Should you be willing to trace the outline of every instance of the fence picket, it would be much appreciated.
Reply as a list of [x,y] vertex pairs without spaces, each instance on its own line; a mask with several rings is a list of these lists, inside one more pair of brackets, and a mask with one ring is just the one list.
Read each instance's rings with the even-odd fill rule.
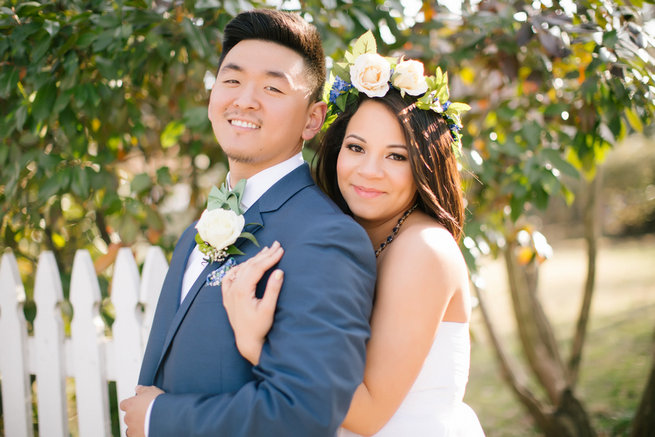
[[74,365],[76,381],[76,394],[80,437],[95,437],[110,436],[110,425],[107,381],[103,346],[104,324],[99,314],[100,294],[99,286],[92,261],[87,250],[77,250],[74,260],[71,281],[70,298],[74,311],[71,327]]
[[0,334],[0,375],[2,375],[2,389],[4,428],[5,435],[15,437],[33,437],[32,420],[32,400],[29,374],[27,370],[28,366],[27,347],[27,331],[23,308],[25,293],[18,269],[16,259],[12,253],[5,253],[0,264]]
[[63,323],[60,306],[63,300],[63,294],[59,272],[53,253],[49,251],[41,254],[37,268],[34,293],[34,297],[37,307],[37,312],[34,324],[34,340],[36,352],[36,379],[38,394],[38,420],[39,436],[65,437],[69,436],[67,412],[65,353],[64,345],[65,339]]
[[[138,305],[139,287],[140,282],[138,269],[130,248],[123,248],[118,251],[112,283],[111,299],[115,309],[116,318],[112,326],[113,339],[115,375],[117,391],[119,401],[133,395],[137,382],[142,356],[141,321],[142,317],[141,310]],[[123,420],[124,412],[119,410],[121,433],[126,433],[126,427]]]
[[140,295],[140,301],[144,306],[144,314],[142,328],[142,346],[144,351],[147,342],[160,292],[166,275],[168,270],[168,265],[163,250],[157,246],[151,246],[147,253],[143,268]]

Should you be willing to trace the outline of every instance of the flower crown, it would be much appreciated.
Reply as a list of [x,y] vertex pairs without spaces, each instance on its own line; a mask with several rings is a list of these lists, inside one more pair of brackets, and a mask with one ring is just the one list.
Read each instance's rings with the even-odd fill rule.
[[438,66],[435,76],[424,76],[424,64],[419,61],[383,57],[376,53],[377,48],[375,38],[370,30],[361,36],[345,54],[345,61],[336,63],[333,67],[325,91],[324,99],[328,105],[328,110],[324,130],[347,108],[357,102],[358,92],[363,92],[369,97],[384,97],[391,86],[399,90],[403,97],[407,94],[417,97],[416,106],[423,110],[431,110],[439,114],[446,120],[453,139],[453,150],[458,157],[461,151],[461,114],[469,110],[468,104],[449,101],[448,77]]

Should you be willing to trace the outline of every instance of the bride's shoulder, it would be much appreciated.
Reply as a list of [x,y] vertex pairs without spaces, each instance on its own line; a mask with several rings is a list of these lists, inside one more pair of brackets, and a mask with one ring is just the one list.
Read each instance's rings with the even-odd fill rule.
[[454,253],[460,253],[459,247],[452,234],[441,224],[438,221],[424,213],[419,213],[414,216],[411,221],[408,221],[402,241],[399,245],[405,251],[419,255],[452,258]]

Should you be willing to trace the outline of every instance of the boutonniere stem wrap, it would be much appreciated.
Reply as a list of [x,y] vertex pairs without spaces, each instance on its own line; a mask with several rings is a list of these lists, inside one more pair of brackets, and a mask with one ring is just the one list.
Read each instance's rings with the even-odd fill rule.
[[234,244],[239,237],[248,239],[258,246],[257,240],[251,233],[243,231],[245,221],[240,205],[240,201],[247,180],[243,179],[238,182],[233,190],[229,189],[225,183],[220,189],[214,186],[210,192],[206,210],[202,214],[196,225],[197,233],[195,238],[199,250],[205,257],[205,262],[220,262],[230,255],[243,254]]

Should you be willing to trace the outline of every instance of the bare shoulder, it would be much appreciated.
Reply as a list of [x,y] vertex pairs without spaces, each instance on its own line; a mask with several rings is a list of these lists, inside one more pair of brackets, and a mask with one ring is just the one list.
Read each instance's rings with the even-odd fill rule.
[[432,270],[449,270],[466,271],[466,265],[459,246],[450,232],[433,218],[423,213],[412,214],[411,220],[407,220],[406,225],[394,243],[396,247],[389,251],[389,258],[393,258],[394,263],[404,260],[409,263],[421,265],[429,265]]

